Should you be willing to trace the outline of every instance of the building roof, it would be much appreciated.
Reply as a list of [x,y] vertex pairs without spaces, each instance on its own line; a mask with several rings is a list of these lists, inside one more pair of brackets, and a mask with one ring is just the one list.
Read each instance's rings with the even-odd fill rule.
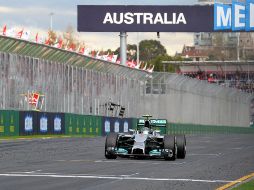
[[183,57],[187,57],[185,58],[192,57],[208,57],[208,52],[206,51],[200,50],[195,48],[195,46],[184,46],[181,54],[179,54]]

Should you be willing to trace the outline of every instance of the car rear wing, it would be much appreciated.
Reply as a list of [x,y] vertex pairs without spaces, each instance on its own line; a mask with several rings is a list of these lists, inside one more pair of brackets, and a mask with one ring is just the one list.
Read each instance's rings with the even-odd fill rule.
[[[151,125],[151,126],[156,127],[166,127],[167,125],[167,120],[165,119],[151,119],[149,120]],[[137,126],[144,126],[145,120],[143,119],[138,119]]]

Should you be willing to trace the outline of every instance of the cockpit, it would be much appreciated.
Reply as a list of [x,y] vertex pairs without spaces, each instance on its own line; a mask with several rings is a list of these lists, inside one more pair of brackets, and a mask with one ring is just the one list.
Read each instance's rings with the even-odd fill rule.
[[141,129],[143,134],[151,134],[152,132],[150,123],[147,119],[144,124],[144,127]]

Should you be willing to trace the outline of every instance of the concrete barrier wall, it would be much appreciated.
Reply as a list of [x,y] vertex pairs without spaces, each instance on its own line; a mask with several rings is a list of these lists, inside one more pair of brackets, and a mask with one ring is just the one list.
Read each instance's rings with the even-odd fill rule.
[[249,127],[250,123],[249,105],[247,102],[235,101],[229,101],[225,99],[195,95],[187,92],[183,93],[176,92],[173,90],[171,90],[170,94],[158,95],[144,95],[141,99],[140,104],[144,105],[139,107],[139,113],[146,113],[150,114],[156,118],[167,118],[168,121],[178,123],[187,123],[209,125],[242,126]]
[[149,81],[150,87],[149,89],[144,89],[145,92],[140,99],[139,112],[141,114],[145,113],[153,115],[156,118],[166,118],[169,122],[180,123],[187,123],[209,125],[245,127],[249,127],[252,119],[250,109],[253,105],[251,107],[251,100],[253,100],[253,95],[251,94],[244,93],[232,88],[227,88],[195,79],[192,79],[175,74],[158,73],[154,73],[155,77]]

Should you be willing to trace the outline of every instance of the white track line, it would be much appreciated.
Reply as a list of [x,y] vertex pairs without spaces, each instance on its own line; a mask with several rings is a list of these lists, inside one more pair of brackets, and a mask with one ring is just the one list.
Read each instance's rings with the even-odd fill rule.
[[26,174],[22,173],[18,174],[10,173],[2,173],[4,174],[0,174],[0,176],[9,177],[39,177],[58,178],[73,178],[92,179],[100,179],[119,180],[131,180],[150,181],[172,181],[191,182],[211,183],[227,183],[234,182],[236,181],[226,180],[211,180],[193,179],[184,179],[164,178],[154,178],[144,177],[140,177],[122,176],[124,175],[118,176],[110,176],[90,175],[83,175],[63,174],[49,174],[51,175],[43,174]]
[[187,154],[187,156],[220,156],[221,154],[222,153],[212,154],[196,154],[192,153],[194,154]]
[[229,149],[236,150],[240,150],[244,148],[240,147],[234,147],[236,148],[231,148]]

